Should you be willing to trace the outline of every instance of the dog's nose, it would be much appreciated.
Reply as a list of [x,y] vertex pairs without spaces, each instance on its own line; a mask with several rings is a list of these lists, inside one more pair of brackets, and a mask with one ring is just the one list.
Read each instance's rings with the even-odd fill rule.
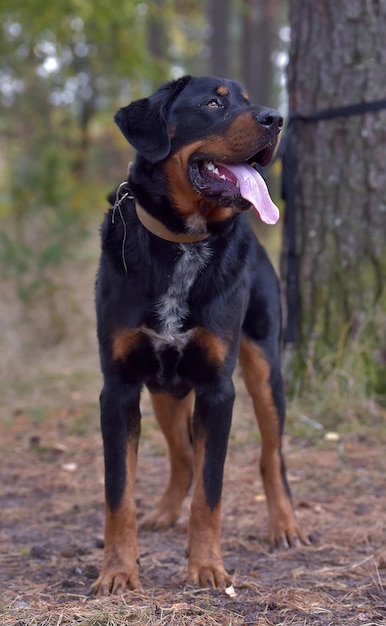
[[264,109],[256,115],[256,119],[259,124],[267,129],[275,130],[278,132],[282,129],[283,125],[283,118],[277,110],[271,109]]

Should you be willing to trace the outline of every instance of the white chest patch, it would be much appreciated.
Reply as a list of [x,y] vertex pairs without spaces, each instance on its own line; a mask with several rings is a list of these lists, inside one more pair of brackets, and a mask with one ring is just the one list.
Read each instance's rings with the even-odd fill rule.
[[[156,312],[161,325],[161,330],[156,334],[159,342],[159,346],[169,344],[177,345],[175,347],[183,347],[189,338],[189,332],[181,333],[181,327],[189,312],[188,305],[188,299],[190,290],[201,271],[205,268],[211,257],[211,252],[206,241],[195,245],[189,244],[178,244],[178,257],[174,266],[174,270],[170,280],[169,286],[165,294],[161,296],[156,304]],[[152,333],[154,341],[154,334]]]

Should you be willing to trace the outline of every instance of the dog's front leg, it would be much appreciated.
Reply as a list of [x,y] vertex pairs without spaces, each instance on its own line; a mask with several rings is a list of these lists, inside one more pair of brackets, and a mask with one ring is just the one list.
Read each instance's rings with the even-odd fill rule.
[[225,587],[232,581],[223,566],[221,548],[221,500],[223,473],[235,394],[232,382],[230,380],[225,388],[214,390],[212,386],[204,389],[196,390],[196,401],[193,424],[194,454],[194,485],[189,526],[188,547],[188,582],[203,587]]
[[136,513],[134,491],[138,444],[140,431],[139,388],[111,389],[105,386],[100,398],[101,410],[101,424],[104,450],[105,468],[105,538],[104,559],[100,575],[90,590],[97,595],[109,593],[118,594],[128,590],[140,588],[137,559]]

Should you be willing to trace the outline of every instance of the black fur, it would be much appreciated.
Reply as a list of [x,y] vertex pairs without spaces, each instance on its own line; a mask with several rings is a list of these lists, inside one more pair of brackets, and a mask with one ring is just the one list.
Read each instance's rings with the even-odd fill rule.
[[[96,290],[96,303],[101,366],[105,382],[101,396],[101,418],[106,470],[106,502],[112,512],[119,510],[127,481],[126,448],[129,441],[138,439],[140,427],[139,397],[144,384],[153,393],[166,392],[179,399],[194,389],[195,403],[192,424],[193,441],[205,440],[205,459],[202,478],[207,506],[212,511],[220,504],[223,471],[235,392],[232,377],[239,351],[241,335],[258,347],[270,373],[268,379],[278,420],[278,447],[283,426],[285,406],[280,368],[280,304],[278,280],[266,253],[257,240],[243,211],[248,208],[240,197],[229,197],[228,190],[208,194],[192,191],[188,172],[178,171],[182,183],[174,184],[174,176],[178,180],[172,156],[180,153],[188,170],[194,159],[214,159],[232,163],[232,155],[212,153],[201,146],[221,141],[222,133],[228,133],[241,155],[243,148],[232,134],[242,115],[252,115],[259,132],[255,148],[257,162],[267,160],[265,149],[268,139],[276,144],[281,122],[277,112],[252,106],[238,84],[225,79],[185,77],[162,86],[155,94],[121,109],[115,117],[118,126],[137,152],[128,181],[117,193],[116,206],[107,211],[102,230],[102,251]],[[137,218],[135,201],[175,234],[192,232],[188,217],[198,218],[206,226],[208,237],[201,242],[180,244],[167,241],[149,232]],[[190,214],[185,213],[180,201],[184,194],[189,194]],[[133,333],[126,344],[114,336],[127,331]],[[212,357],[218,346],[225,346],[222,357]],[[177,303],[176,321],[173,317],[175,295]],[[103,575],[96,588],[104,590]],[[204,328],[204,340],[195,332]],[[282,462],[283,482],[287,490],[284,466]],[[165,330],[168,324],[173,329],[169,337]],[[225,207],[230,207],[228,212],[216,214]]]

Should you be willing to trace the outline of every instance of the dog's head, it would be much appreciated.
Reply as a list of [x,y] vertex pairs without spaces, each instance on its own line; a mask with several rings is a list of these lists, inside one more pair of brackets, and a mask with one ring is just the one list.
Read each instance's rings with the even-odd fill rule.
[[273,223],[278,219],[277,208],[271,203],[263,180],[255,169],[255,165],[265,166],[271,162],[277,149],[283,121],[279,113],[272,109],[252,105],[247,94],[237,82],[213,77],[186,77],[167,83],[148,98],[136,101],[116,113],[115,121],[128,141],[137,151],[142,168],[158,174],[152,178],[167,181],[164,193],[189,230],[201,230],[209,225],[228,220],[235,213],[254,207],[264,222]]

